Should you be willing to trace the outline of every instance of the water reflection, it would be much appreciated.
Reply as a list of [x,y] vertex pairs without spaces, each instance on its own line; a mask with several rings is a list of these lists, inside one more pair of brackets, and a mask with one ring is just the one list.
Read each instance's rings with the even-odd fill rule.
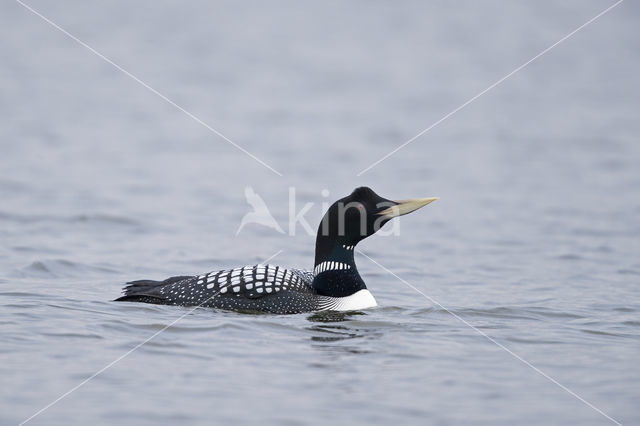
[[349,311],[345,312],[329,311],[319,311],[321,312],[316,312],[309,316],[307,319],[312,322],[336,322],[349,321],[350,317],[357,316],[366,315],[366,313],[359,311]]
[[314,324],[307,328],[312,334],[310,339],[314,348],[333,353],[343,353],[358,354],[371,353],[372,351],[363,347],[363,344],[345,344],[348,342],[358,339],[374,337],[379,337],[383,334],[381,332],[359,327],[355,327],[349,324],[358,318],[356,317],[368,315],[366,313],[358,311],[340,312],[326,311],[312,314],[307,319]]

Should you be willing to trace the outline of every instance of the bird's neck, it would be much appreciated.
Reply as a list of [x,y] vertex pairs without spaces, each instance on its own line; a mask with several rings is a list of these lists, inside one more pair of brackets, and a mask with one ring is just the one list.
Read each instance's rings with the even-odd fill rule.
[[[314,265],[314,280],[312,286],[319,294],[334,297],[344,297],[353,294],[362,289],[367,289],[357,270],[354,259],[354,245],[343,244],[335,241],[330,246],[323,241],[317,241],[316,246],[316,255]],[[319,240],[324,237],[318,237]]]

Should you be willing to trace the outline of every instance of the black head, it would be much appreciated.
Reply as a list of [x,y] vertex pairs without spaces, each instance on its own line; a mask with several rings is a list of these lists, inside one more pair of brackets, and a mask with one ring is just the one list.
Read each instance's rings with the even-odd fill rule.
[[351,194],[335,202],[327,211],[318,229],[318,236],[330,237],[336,241],[348,245],[354,245],[363,239],[375,233],[390,219],[378,213],[396,204],[393,201],[383,198],[367,187],[358,187]]
[[378,231],[385,224],[394,217],[409,213],[435,200],[437,198],[429,198],[395,201],[381,197],[368,187],[358,187],[351,194],[337,201],[328,209],[319,226],[316,242],[316,264],[328,258],[332,251],[342,246],[354,246],[362,240]]

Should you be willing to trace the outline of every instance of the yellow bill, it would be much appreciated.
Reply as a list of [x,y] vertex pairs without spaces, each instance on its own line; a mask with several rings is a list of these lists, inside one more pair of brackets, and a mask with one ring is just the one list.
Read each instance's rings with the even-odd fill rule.
[[390,219],[395,217],[404,215],[412,212],[434,201],[439,199],[439,197],[431,197],[429,198],[421,198],[393,201],[398,204],[389,207],[385,209],[378,213],[380,215]]

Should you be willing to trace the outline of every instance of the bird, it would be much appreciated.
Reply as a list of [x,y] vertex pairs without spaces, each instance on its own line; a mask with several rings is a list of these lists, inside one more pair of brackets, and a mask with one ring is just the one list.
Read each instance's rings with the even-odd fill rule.
[[243,312],[256,312],[276,314],[291,314],[322,311],[350,311],[374,308],[378,304],[358,272],[354,259],[354,250],[359,242],[372,235],[393,218],[410,213],[438,199],[437,197],[409,199],[395,201],[381,197],[368,187],[357,187],[351,194],[336,201],[328,208],[319,225],[316,238],[314,267],[312,271],[265,264],[213,271],[199,276],[175,276],[162,281],[142,280],[128,282],[123,289],[124,294],[115,301],[139,302],[155,304],[204,307]]

